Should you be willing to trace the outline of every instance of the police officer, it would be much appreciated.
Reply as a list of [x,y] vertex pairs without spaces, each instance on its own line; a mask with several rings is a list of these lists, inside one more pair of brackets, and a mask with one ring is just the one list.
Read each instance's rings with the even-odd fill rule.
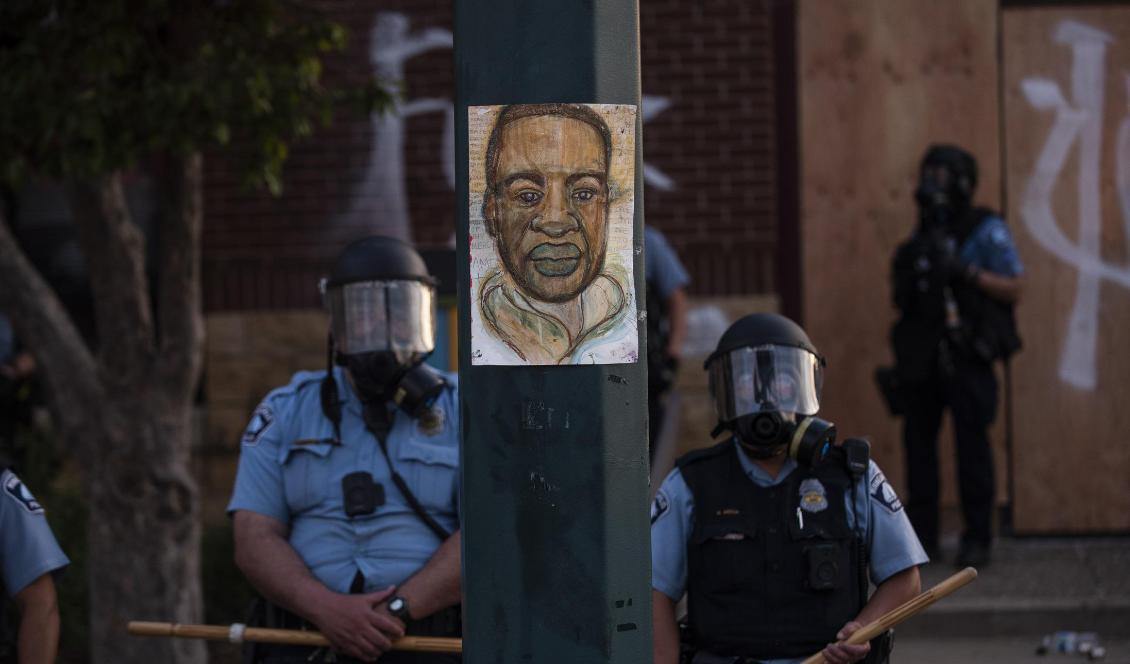
[[[0,630],[5,624],[2,614],[7,595],[14,599],[20,614],[16,650],[20,664],[49,664],[55,661],[58,644],[60,621],[54,579],[70,562],[60,548],[47,522],[44,509],[14,472],[0,460],[0,581],[7,592],[0,595]],[[0,659],[5,661],[3,655],[10,645],[0,642]]]
[[[459,661],[459,656],[389,651],[392,641],[404,634],[459,637],[460,545],[457,494],[458,466],[458,403],[455,375],[435,371],[422,362],[434,347],[434,284],[421,257],[410,245],[390,237],[366,237],[344,248],[323,286],[330,317],[329,370],[297,373],[287,386],[272,391],[257,408],[242,438],[240,462],[229,512],[234,514],[236,564],[270,603],[265,621],[270,626],[299,627],[308,622],[325,634],[339,654],[388,664]],[[333,661],[333,654],[292,647],[257,648],[256,659],[269,662]]]
[[667,395],[675,380],[687,323],[687,288],[690,278],[683,265],[663,234],[655,227],[648,225],[645,229],[645,275],[647,298],[647,326],[649,440],[650,458],[654,462],[665,419]]
[[896,250],[893,267],[894,302],[900,314],[892,332],[899,396],[905,417],[903,437],[906,454],[909,517],[928,552],[937,552],[939,531],[939,489],[937,439],[944,407],[949,407],[954,423],[960,496],[965,526],[956,563],[960,567],[988,564],[991,544],[994,477],[988,429],[995,416],[998,397],[992,362],[1007,357],[1019,347],[1012,307],[1021,294],[1023,268],[1005,222],[993,211],[971,205],[977,178],[977,163],[969,153],[955,146],[935,145],[923,157],[917,196],[919,223],[913,235]]
[[[877,465],[870,461],[867,442],[856,438],[834,446],[834,425],[817,418],[824,362],[802,328],[782,315],[758,313],[740,319],[726,331],[706,363],[718,424],[713,434],[729,432],[723,443],[684,455],[662,485],[652,504],[653,615],[656,664],[675,664],[679,657],[679,637],[674,605],[687,592],[687,613],[683,660],[697,664],[765,662],[776,664],[795,662],[821,650],[828,662],[884,661],[887,649],[883,643],[849,645],[844,642],[854,631],[916,595],[920,588],[918,566],[927,561],[896,496]],[[878,587],[868,600],[868,580]]]

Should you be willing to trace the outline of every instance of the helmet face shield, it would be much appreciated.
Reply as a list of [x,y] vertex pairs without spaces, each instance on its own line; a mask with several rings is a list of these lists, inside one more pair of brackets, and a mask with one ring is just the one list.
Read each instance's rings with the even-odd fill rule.
[[326,293],[326,305],[330,312],[332,333],[339,353],[350,355],[379,351],[390,351],[401,357],[417,353],[426,354],[435,349],[435,295],[433,286],[417,281],[395,280],[355,282],[329,288]]
[[709,384],[719,421],[728,422],[742,416],[765,412],[790,412],[799,415],[813,415],[818,412],[823,378],[823,368],[819,358],[807,350],[796,347],[768,345],[756,347],[741,347],[714,358],[709,367]]

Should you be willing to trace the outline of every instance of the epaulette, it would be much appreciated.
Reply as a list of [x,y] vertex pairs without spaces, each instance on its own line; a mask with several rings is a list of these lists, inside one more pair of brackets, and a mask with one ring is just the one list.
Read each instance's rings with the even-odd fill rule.
[[297,395],[311,386],[319,386],[326,374],[325,370],[316,370],[314,371],[299,371],[293,374],[290,380],[287,384],[274,388],[268,393],[267,398],[275,397],[285,395]]
[[312,385],[320,385],[326,376],[325,372],[305,372],[310,374],[304,377],[304,379],[294,384],[293,391],[296,393],[300,392]]
[[709,447],[693,450],[684,454],[676,460],[676,467],[682,468],[682,467],[724,454],[732,449],[732,439],[726,439],[721,442]]

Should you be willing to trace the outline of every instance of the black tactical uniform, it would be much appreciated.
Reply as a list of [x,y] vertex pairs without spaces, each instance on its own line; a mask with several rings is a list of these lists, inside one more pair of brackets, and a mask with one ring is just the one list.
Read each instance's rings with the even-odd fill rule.
[[[851,529],[847,514],[847,498],[853,482],[839,451],[815,468],[797,468],[780,484],[764,488],[749,481],[739,465],[732,440],[682,458],[678,465],[694,498],[696,517],[687,553],[688,575],[688,606],[692,641],[717,654],[765,653],[775,658],[806,657],[833,641],[838,630],[860,612],[866,599],[866,578],[863,568],[861,537]],[[799,488],[814,479],[826,490],[820,499],[826,502],[826,508],[810,513],[800,506],[807,496]],[[804,512],[803,520],[796,519],[798,511]]]
[[[838,641],[837,634],[868,605],[868,581],[881,585],[897,575],[908,583],[885,595],[884,603],[918,587],[915,567],[927,561],[897,498],[877,465],[870,461],[868,442],[854,438],[834,447],[835,426],[817,417],[824,363],[804,331],[792,321],[774,314],[753,314],[731,325],[706,363],[719,424],[714,434],[729,430],[730,436],[718,445],[683,456],[660,487],[652,507],[652,581],[658,657],[673,657],[674,605],[686,591],[688,612],[683,657],[694,664],[765,662],[792,664]],[[873,643],[867,662],[885,661],[885,643]],[[839,643],[835,649],[863,650]]]
[[901,314],[890,334],[896,360],[897,391],[892,396],[895,413],[905,415],[904,439],[908,479],[908,513],[927,551],[937,552],[939,530],[937,438],[944,408],[949,407],[954,421],[960,494],[965,526],[958,566],[986,564],[992,536],[993,462],[987,431],[996,414],[998,395],[992,361],[1007,357],[1019,347],[1011,305],[992,298],[974,283],[979,271],[1014,277],[1023,271],[1004,222],[989,209],[971,207],[971,195],[976,183],[976,163],[968,153],[952,146],[935,146],[927,153],[922,166],[922,182],[917,193],[921,219],[914,235],[897,249],[892,267],[894,302]]

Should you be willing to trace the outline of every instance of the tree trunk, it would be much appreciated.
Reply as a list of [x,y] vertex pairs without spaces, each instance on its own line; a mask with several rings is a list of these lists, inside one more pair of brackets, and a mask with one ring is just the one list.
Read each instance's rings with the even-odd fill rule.
[[200,533],[195,484],[188,471],[191,435],[189,400],[167,400],[154,391],[146,395],[119,395],[93,407],[102,408],[107,430],[100,432],[99,449],[104,450],[86,476],[89,501],[88,546],[91,598],[91,652],[93,663],[136,664],[163,662],[184,664],[206,661],[206,650],[202,641],[128,636],[125,629],[129,619],[189,623],[202,622],[202,601],[200,587]]
[[[198,154],[179,159],[169,159],[161,170],[162,216],[158,316],[162,324],[155,331],[148,306],[148,285],[144,280],[144,255],[133,225],[117,221],[124,215],[116,202],[125,200],[105,184],[87,195],[101,202],[103,214],[83,224],[83,213],[75,215],[88,234],[83,243],[104,256],[101,265],[93,265],[92,278],[117,285],[95,295],[101,330],[113,330],[117,343],[100,344],[100,379],[106,398],[101,406],[103,427],[96,457],[85,478],[89,504],[88,543],[91,592],[91,649],[94,664],[169,662],[177,664],[194,664],[206,661],[206,645],[195,640],[130,637],[124,632],[128,620],[151,620],[190,623],[202,622],[202,597],[200,579],[200,531],[196,485],[190,472],[192,400],[202,358],[202,317],[199,295],[199,235],[202,218],[200,199],[202,165]],[[89,232],[102,226],[122,239],[116,244]],[[124,310],[125,315],[104,320],[101,314]]]
[[91,355],[55,296],[22,253],[0,217],[0,284],[0,304],[11,312],[17,330],[38,361],[66,448],[79,459],[88,502],[88,566],[90,577],[90,652],[94,664],[204,663],[206,646],[198,641],[134,637],[125,633],[128,620],[153,620],[192,623],[201,621],[200,546],[196,488],[190,473],[192,399],[201,366],[203,329],[199,293],[199,241],[202,216],[200,191],[202,164],[198,154],[170,158],[162,173],[163,212],[161,235],[159,326],[155,324],[145,266],[144,239],[129,214],[119,173],[68,183],[68,195],[92,283],[99,341],[97,356]]

